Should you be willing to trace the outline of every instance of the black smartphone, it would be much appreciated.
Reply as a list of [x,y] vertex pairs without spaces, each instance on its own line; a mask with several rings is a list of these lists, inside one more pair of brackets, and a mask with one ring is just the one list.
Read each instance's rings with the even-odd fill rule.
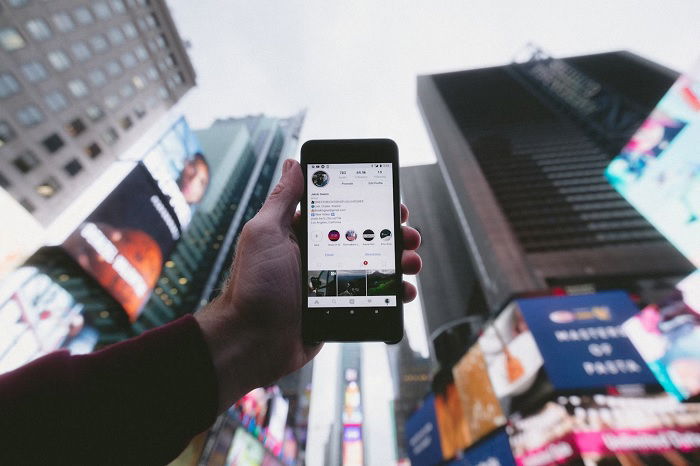
[[301,241],[302,266],[303,338],[306,343],[313,344],[324,341],[383,341],[387,343],[398,343],[403,335],[402,273],[401,266],[402,238],[401,229],[398,152],[397,146],[391,139],[350,139],[346,140],[310,140],[301,147],[301,164],[305,180],[304,196],[301,203],[302,225]]

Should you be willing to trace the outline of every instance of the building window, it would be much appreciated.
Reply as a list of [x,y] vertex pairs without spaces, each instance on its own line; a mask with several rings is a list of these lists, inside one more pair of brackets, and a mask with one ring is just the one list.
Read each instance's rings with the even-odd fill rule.
[[72,94],[77,98],[85,97],[89,92],[85,82],[80,79],[75,79],[70,81],[69,81],[67,85]]
[[83,121],[78,117],[67,124],[66,127],[67,132],[73,137],[76,137],[86,131],[87,127]]
[[99,106],[92,104],[86,108],[85,113],[89,120],[93,122],[99,121],[104,118],[105,114]]
[[126,116],[121,119],[120,120],[120,125],[123,130],[128,130],[133,126],[133,122],[131,118],[128,116]]
[[31,82],[36,82],[44,80],[48,77],[45,67],[41,63],[34,61],[21,65],[22,71],[26,78]]
[[51,65],[58,71],[63,71],[69,68],[71,64],[70,60],[66,54],[62,51],[53,51],[48,53],[47,58]]
[[60,184],[56,178],[51,176],[36,186],[36,192],[41,196],[46,199],[53,197],[61,188]]
[[85,61],[91,58],[92,54],[87,46],[84,42],[80,41],[75,43],[71,46],[71,50],[75,58],[79,61]]
[[98,2],[92,5],[92,11],[94,11],[96,16],[101,19],[106,19],[113,15],[109,8],[105,2]]
[[147,69],[146,74],[149,80],[154,81],[158,80],[159,76],[157,69],[155,67],[151,67]]
[[120,65],[115,61],[109,61],[105,66],[106,69],[108,74],[113,77],[120,75],[122,73],[122,69]]
[[52,34],[51,30],[46,22],[41,19],[38,18],[30,20],[26,23],[26,27],[29,33],[34,39],[38,41],[42,41],[51,38]]
[[109,30],[107,34],[109,39],[113,46],[117,46],[122,44],[125,40],[124,36],[120,29],[113,27],[113,28]]
[[137,37],[138,33],[135,26],[134,27],[133,23],[127,22],[122,27],[122,31],[124,32],[125,36],[132,39],[136,37]]
[[107,50],[109,46],[106,39],[100,34],[94,36],[89,39],[90,44],[95,52],[100,53]]
[[161,35],[156,38],[156,45],[159,47],[157,48],[163,49],[167,47],[167,41],[163,35]]
[[111,110],[117,107],[119,103],[119,97],[115,95],[110,95],[105,98],[105,105],[108,110]]
[[131,68],[137,65],[137,61],[133,53],[129,52],[125,52],[121,57],[121,61],[123,65],[127,68]]
[[64,12],[60,12],[53,15],[52,19],[55,27],[61,32],[67,32],[72,31],[75,27],[74,22],[68,14]]
[[40,164],[40,161],[36,155],[30,150],[26,150],[19,155],[13,160],[13,164],[21,173],[25,174],[31,171]]
[[4,174],[0,173],[0,187],[4,189],[8,189],[11,186],[11,182],[9,180]]
[[184,81],[182,75],[179,73],[177,73],[172,76],[172,80],[176,85],[180,85],[184,83],[182,82]]
[[100,87],[104,85],[107,81],[105,73],[99,69],[92,69],[88,74],[88,78],[93,86]]
[[86,155],[92,159],[94,159],[98,157],[102,152],[101,148],[100,147],[97,143],[93,143],[88,146],[85,147],[85,151]]
[[25,198],[22,198],[19,203],[30,213],[34,212],[35,211],[35,207],[30,201]]
[[76,176],[83,169],[82,165],[78,160],[74,158],[64,166],[64,169],[66,173],[72,177]]
[[106,144],[111,146],[111,145],[115,144],[119,137],[117,132],[114,128],[110,127],[103,133],[103,134],[102,138]]
[[3,120],[0,120],[0,147],[10,142],[16,138],[16,134],[15,132],[9,123]]
[[146,114],[147,113],[145,107],[139,105],[134,108],[134,113],[138,119],[142,119]]
[[17,111],[16,116],[18,121],[22,126],[27,127],[31,127],[37,125],[43,121],[44,117],[41,111],[35,105],[31,104],[24,107]]
[[74,10],[73,14],[77,21],[81,24],[86,25],[91,24],[95,21],[93,17],[89,10],[85,7],[79,7]]
[[0,98],[5,98],[18,93],[20,89],[19,84],[12,74],[8,72],[0,73]]
[[145,48],[141,45],[140,45],[136,47],[135,46],[134,52],[139,61],[146,61],[148,58],[148,53]]
[[172,68],[174,68],[176,64],[175,60],[173,56],[174,55],[168,55],[164,60],[165,63],[167,67]]
[[124,13],[126,10],[125,6],[122,0],[110,0],[110,4],[113,10],[118,13]]
[[169,97],[169,93],[167,89],[165,87],[161,86],[158,90],[158,94],[161,99],[163,100],[167,100]]
[[2,45],[3,49],[7,51],[12,51],[17,50],[23,48],[26,44],[24,40],[17,30],[13,28],[9,27],[0,28],[0,45]]
[[149,28],[155,28],[159,26],[159,22],[157,18],[154,14],[149,14],[151,15],[147,15],[145,19],[146,23]]
[[7,3],[11,6],[16,8],[21,7],[27,4],[29,0],[8,0]]
[[65,144],[63,140],[57,133],[53,133],[42,141],[42,144],[47,151],[51,154],[55,153],[62,148]]
[[44,96],[44,100],[47,106],[54,112],[59,112],[63,110],[68,107],[68,102],[66,98],[60,90],[55,90],[50,92]]
[[144,80],[141,76],[137,75],[136,75],[132,78],[132,82],[137,89],[139,90],[143,89],[146,85],[145,81]]
[[120,91],[120,95],[125,99],[127,99],[133,96],[135,92],[133,87],[132,85],[128,83],[121,87]]

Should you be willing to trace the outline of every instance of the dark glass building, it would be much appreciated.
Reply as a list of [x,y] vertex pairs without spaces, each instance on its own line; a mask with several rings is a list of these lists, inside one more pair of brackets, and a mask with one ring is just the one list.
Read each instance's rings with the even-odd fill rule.
[[[692,266],[606,182],[603,170],[677,77],[676,73],[626,51],[559,59],[549,58],[538,52],[529,61],[502,66],[418,77],[418,102],[436,151],[443,182],[457,213],[459,232],[465,244],[490,311],[496,312],[514,296],[562,287],[585,289],[624,288],[631,290],[653,289],[661,279],[688,274]],[[454,241],[439,246],[450,248]]]

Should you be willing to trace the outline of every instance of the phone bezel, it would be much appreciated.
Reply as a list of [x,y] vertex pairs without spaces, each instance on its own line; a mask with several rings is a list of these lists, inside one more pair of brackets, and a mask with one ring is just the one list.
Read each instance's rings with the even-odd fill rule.
[[311,164],[392,163],[395,249],[394,253],[395,269],[402,278],[401,257],[403,246],[401,230],[398,148],[394,141],[387,139],[345,139],[343,140],[311,140],[304,143],[301,149],[301,165],[304,177],[304,192],[301,204],[300,246],[302,267],[302,332],[304,341],[308,344],[315,344],[324,341],[381,341],[391,344],[398,343],[403,338],[403,286],[399,285],[397,296],[397,307],[352,307],[308,308],[308,272],[307,249],[308,227],[307,196],[307,166]]

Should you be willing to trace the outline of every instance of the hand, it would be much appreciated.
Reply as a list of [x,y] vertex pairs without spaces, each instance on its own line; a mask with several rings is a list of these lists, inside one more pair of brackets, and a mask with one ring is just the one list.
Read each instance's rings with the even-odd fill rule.
[[[219,410],[223,411],[246,393],[256,387],[268,385],[281,377],[302,367],[320,351],[321,345],[311,347],[303,344],[301,334],[301,261],[298,237],[300,213],[294,211],[303,194],[303,177],[300,165],[292,159],[284,161],[282,177],[257,215],[244,226],[237,245],[230,277],[220,296],[195,315],[203,332],[211,353],[219,384]],[[415,274],[421,269],[421,259],[415,251],[420,243],[420,234],[414,229],[403,225],[402,230],[405,249],[402,254],[403,273]],[[416,296],[416,288],[411,284],[403,282],[404,302],[411,302]],[[401,205],[402,224],[408,217],[408,209]]]

